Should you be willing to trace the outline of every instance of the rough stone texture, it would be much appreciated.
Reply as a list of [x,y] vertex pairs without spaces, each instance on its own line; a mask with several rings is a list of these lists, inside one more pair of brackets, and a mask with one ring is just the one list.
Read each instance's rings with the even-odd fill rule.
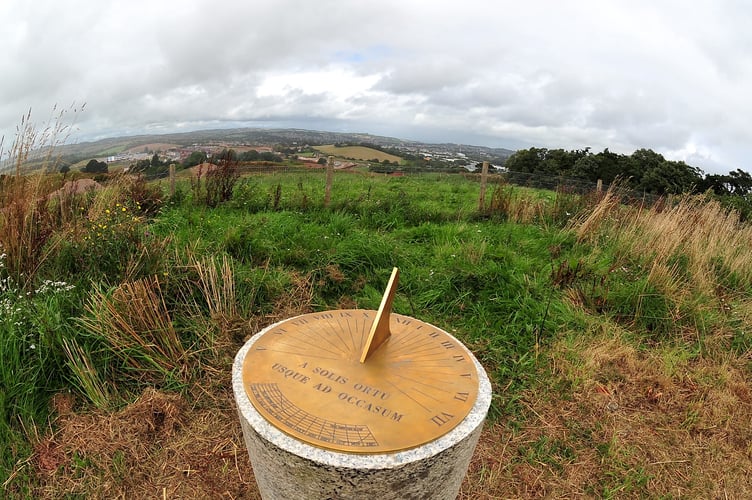
[[468,416],[453,430],[436,440],[416,448],[395,453],[366,455],[336,452],[312,446],[286,435],[265,420],[255,409],[246,394],[242,379],[242,367],[246,354],[257,338],[276,325],[272,325],[249,340],[237,354],[233,368],[233,387],[245,440],[261,495],[266,499],[290,499],[295,498],[318,499],[362,498],[394,499],[452,499],[456,497],[480,435],[491,400],[491,385],[481,365],[473,357],[479,376],[479,390],[476,402]]

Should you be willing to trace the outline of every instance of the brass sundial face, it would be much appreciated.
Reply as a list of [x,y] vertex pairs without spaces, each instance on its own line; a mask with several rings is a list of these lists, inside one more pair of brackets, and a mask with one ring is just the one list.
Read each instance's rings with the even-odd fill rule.
[[276,324],[255,341],[245,358],[242,371],[245,390],[255,409],[269,422],[283,432],[309,444],[332,450],[355,453],[385,453],[413,448],[437,439],[458,425],[472,409],[478,394],[478,376],[472,355],[463,345],[448,333],[427,323],[389,312],[398,274],[395,268],[379,311],[357,309],[329,311],[303,315]]

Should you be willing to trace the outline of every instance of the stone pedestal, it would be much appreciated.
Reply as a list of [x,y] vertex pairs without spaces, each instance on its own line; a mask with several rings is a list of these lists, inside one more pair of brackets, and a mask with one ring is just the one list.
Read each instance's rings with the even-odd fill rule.
[[457,495],[478,441],[491,400],[491,385],[480,363],[473,358],[478,373],[479,387],[476,402],[467,417],[448,433],[433,441],[405,451],[381,454],[356,454],[337,452],[313,446],[285,434],[272,425],[256,410],[246,394],[242,376],[243,363],[250,348],[272,325],[249,340],[237,354],[233,368],[233,387],[245,440],[261,496],[266,499],[387,499],[454,499]]

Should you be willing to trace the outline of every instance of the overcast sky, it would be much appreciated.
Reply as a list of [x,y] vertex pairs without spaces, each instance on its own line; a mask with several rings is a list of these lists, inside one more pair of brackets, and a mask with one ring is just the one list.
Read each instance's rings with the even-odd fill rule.
[[86,105],[83,112],[68,115],[77,128],[71,142],[136,133],[156,133],[236,126],[278,126],[380,134],[410,139],[520,148],[533,146],[571,149],[589,147],[629,153],[644,146],[712,173],[752,167],[752,2],[729,0],[524,0],[339,0],[0,0],[0,135],[5,135],[6,150],[21,116],[31,108],[34,121],[45,122],[54,106]]

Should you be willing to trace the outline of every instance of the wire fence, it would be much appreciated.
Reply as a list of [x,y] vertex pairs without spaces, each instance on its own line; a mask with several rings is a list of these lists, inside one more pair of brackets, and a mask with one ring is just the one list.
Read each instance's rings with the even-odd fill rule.
[[613,187],[618,187],[619,194],[625,202],[640,202],[649,206],[666,197],[652,193],[630,189],[623,184],[610,185],[599,182],[594,182],[583,179],[570,177],[529,173],[523,172],[508,171],[497,175],[507,183],[527,187],[557,191],[563,191],[580,194],[586,194],[596,191],[606,191]]

